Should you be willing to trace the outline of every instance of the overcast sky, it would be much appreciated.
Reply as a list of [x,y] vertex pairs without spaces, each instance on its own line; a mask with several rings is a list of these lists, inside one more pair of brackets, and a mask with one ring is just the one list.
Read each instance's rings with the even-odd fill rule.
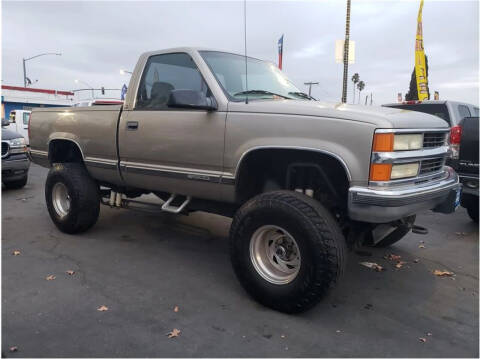
[[[55,2],[20,2],[2,1],[2,85],[23,85],[22,58],[45,52],[61,52],[63,56],[45,56],[27,62],[27,76],[38,81],[33,87],[69,90],[84,87],[73,82],[77,78],[95,87],[120,88],[130,77],[118,74],[121,67],[132,71],[139,55],[146,51],[182,46],[202,46],[243,53],[243,2]],[[334,54],[335,40],[344,38],[346,0],[296,2],[272,2],[247,0],[247,37],[248,55],[277,62],[277,40],[284,34],[284,71],[299,88],[307,92],[305,81],[319,81],[320,85],[312,88],[312,95],[323,100],[339,102],[344,65],[335,64]],[[374,1],[352,0],[351,25],[351,39],[356,41],[356,63],[349,68],[349,79],[355,71],[366,84],[364,95],[373,92],[374,105],[396,101],[398,92],[406,94],[414,64],[414,50],[416,23],[419,1]],[[478,1],[427,1],[423,11],[424,46],[429,60],[429,78],[430,92],[439,91],[442,99],[459,100],[478,104],[479,88],[479,17]],[[349,80],[348,102],[352,101],[352,84]]]

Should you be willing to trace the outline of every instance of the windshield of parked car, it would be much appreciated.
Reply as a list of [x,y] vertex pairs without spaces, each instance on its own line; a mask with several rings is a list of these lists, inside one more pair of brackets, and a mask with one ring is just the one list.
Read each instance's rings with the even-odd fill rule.
[[243,101],[248,96],[249,99],[286,99],[311,100],[309,96],[303,93],[272,63],[248,57],[247,59],[248,77],[248,87],[247,89],[245,57],[240,55],[213,51],[200,51],[201,55],[211,70],[229,98],[234,101]]

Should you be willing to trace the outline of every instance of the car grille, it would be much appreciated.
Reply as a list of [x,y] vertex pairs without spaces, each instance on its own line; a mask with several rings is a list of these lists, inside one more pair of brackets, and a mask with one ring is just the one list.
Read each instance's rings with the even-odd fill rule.
[[1,157],[3,158],[7,156],[8,156],[9,148],[9,144],[6,142],[2,141],[1,153]]
[[424,135],[423,144],[423,148],[432,148],[439,147],[445,145],[446,133],[444,132],[425,132]]
[[424,159],[421,163],[420,173],[421,175],[426,174],[428,174],[440,171],[443,168],[445,160],[442,156],[442,158],[437,158],[425,160]]

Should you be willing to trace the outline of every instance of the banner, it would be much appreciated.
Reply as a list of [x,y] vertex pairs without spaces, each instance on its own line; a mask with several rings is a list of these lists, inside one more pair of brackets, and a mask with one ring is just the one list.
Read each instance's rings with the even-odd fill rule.
[[278,66],[280,70],[282,69],[282,65],[283,51],[283,39],[284,35],[282,35],[280,39],[278,41],[278,55],[279,57]]
[[417,27],[415,49],[415,70],[417,86],[418,100],[423,100],[428,99],[428,80],[427,76],[425,54],[423,44],[422,21],[422,12],[424,1],[425,0],[421,0],[417,20]]

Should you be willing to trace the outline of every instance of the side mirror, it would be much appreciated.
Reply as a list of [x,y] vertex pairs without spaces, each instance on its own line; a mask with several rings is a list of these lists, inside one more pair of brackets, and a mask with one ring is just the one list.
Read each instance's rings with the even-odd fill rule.
[[217,103],[213,97],[208,97],[202,92],[191,90],[186,90],[181,89],[177,90],[173,90],[171,91],[167,105],[172,108],[196,109],[200,109],[209,111],[213,111],[218,109]]
[[3,118],[1,121],[1,126],[4,127],[9,126],[10,123],[8,119]]

